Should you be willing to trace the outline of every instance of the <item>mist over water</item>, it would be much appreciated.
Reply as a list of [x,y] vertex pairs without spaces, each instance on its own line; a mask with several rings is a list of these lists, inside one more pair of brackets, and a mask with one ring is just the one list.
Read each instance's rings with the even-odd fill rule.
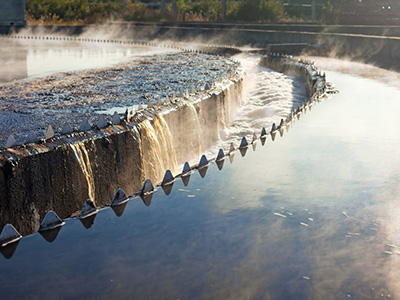
[[[250,142],[254,132],[259,136],[263,126],[268,132],[271,128],[274,122],[277,126],[281,119],[285,119],[288,115],[308,98],[307,91],[304,84],[299,77],[286,75],[261,66],[259,64],[261,56],[252,54],[239,54],[232,58],[239,60],[246,73],[242,105],[233,117],[233,123],[220,131],[220,139],[215,148],[221,148],[228,151],[231,141],[237,148],[243,136]],[[215,154],[215,149],[209,149],[209,154]]]

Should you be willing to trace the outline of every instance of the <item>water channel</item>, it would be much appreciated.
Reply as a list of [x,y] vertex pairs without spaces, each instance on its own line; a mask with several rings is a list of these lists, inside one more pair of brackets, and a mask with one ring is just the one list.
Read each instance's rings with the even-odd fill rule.
[[[400,91],[394,84],[360,76],[357,65],[353,65],[345,74],[331,68],[327,73],[327,79],[335,84],[341,92],[314,106],[292,124],[284,134],[272,141],[269,135],[264,146],[258,141],[255,151],[250,147],[243,158],[238,151],[233,157],[225,159],[222,170],[211,162],[203,179],[197,171],[191,175],[188,186],[178,177],[168,197],[160,187],[155,192],[149,207],[139,197],[131,200],[117,212],[110,208],[101,209],[90,226],[85,226],[77,219],[67,220],[55,239],[36,234],[23,238],[15,248],[3,250],[0,265],[3,275],[0,280],[1,299],[41,299],[45,298],[64,299],[83,297],[106,299],[112,298],[149,299],[376,299],[400,297],[400,223],[398,199],[400,188],[400,120],[397,115],[400,108]],[[340,66],[339,60],[329,62]]]

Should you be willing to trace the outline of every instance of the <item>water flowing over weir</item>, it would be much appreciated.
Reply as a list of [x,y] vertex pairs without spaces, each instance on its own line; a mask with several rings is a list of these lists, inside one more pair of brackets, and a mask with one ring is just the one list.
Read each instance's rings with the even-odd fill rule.
[[146,162],[144,165],[144,174],[146,178],[151,178],[154,180],[160,180],[164,174],[164,170],[170,169],[175,174],[178,170],[176,155],[176,151],[171,133],[168,126],[163,117],[159,114],[157,114],[152,122],[145,120],[140,123],[141,135],[142,160]]
[[79,164],[81,168],[82,172],[86,179],[88,188],[88,196],[90,200],[95,201],[95,188],[93,174],[87,149],[85,147],[83,143],[80,143],[76,144],[71,144],[69,145],[73,151],[76,159]]
[[[288,117],[296,107],[305,101],[309,95],[303,84],[309,87],[314,86],[312,71],[306,71],[306,64],[299,63],[292,69],[293,75],[287,76],[265,68],[270,62],[266,59],[260,61],[264,66],[255,67],[261,56],[242,56],[242,61],[251,65],[254,70],[249,72],[250,82],[256,82],[256,88],[248,86],[243,100],[244,78],[243,70],[239,69],[235,75],[221,81],[209,90],[185,96],[163,104],[140,110],[119,125],[110,125],[85,132],[58,136],[51,138],[44,144],[29,144],[25,148],[10,149],[8,163],[15,161],[19,163],[11,167],[12,173],[6,173],[3,165],[1,177],[4,203],[16,203],[15,196],[19,199],[29,199],[28,203],[18,203],[18,215],[3,214],[2,224],[10,223],[18,225],[20,232],[25,235],[37,229],[38,220],[30,221],[28,216],[24,221],[19,217],[27,213],[30,203],[34,204],[37,210],[36,219],[42,219],[47,211],[54,210],[63,218],[80,209],[87,198],[91,199],[99,206],[109,205],[117,188],[123,188],[129,196],[139,190],[145,179],[149,178],[154,183],[159,183],[168,168],[175,175],[179,173],[183,164],[187,161],[197,162],[201,154],[206,153],[208,158],[214,158],[219,146],[228,152],[230,142],[234,141],[236,148],[242,136],[250,138],[255,131],[259,133],[262,127],[270,127],[272,123]],[[31,162],[38,157],[43,159],[42,165],[52,165],[51,172],[40,172],[30,167]],[[36,184],[32,194],[26,185],[32,178],[44,178],[40,184]],[[20,172],[26,167],[30,172]],[[26,221],[31,222],[29,226],[23,225]],[[289,64],[293,63],[289,58],[285,63]],[[6,206],[2,210],[9,210]],[[11,192],[17,190],[16,194]],[[67,202],[67,207],[63,206]]]

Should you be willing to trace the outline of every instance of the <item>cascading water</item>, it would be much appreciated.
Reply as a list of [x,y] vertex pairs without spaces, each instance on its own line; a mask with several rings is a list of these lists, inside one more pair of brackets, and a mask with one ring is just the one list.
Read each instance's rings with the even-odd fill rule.
[[167,123],[161,115],[157,114],[154,119],[153,124],[148,120],[146,120],[140,123],[141,130],[142,150],[143,161],[145,162],[144,169],[145,177],[156,181],[156,182],[161,180],[165,170],[169,169],[173,172],[177,172],[178,165],[176,156],[176,152],[172,136]]
[[95,190],[94,179],[92,170],[89,157],[88,152],[84,144],[82,143],[78,143],[76,144],[70,144],[70,146],[73,151],[75,157],[82,171],[82,172],[86,179],[88,188],[88,195],[89,199],[95,202]]
[[162,155],[167,168],[169,168],[172,172],[176,172],[178,168],[175,146],[174,145],[173,138],[168,125],[163,117],[159,114],[157,114],[154,120],[153,127],[158,135],[161,148],[165,151],[162,151]]
[[[304,84],[300,78],[279,73],[259,65],[260,55],[241,54],[234,57],[239,60],[246,71],[245,87],[243,97],[242,106],[237,108],[236,114],[231,114],[225,113],[226,121],[226,127],[221,130],[220,139],[217,144],[206,151],[206,155],[215,155],[217,149],[220,148],[227,150],[231,142],[235,143],[236,148],[243,136],[250,138],[255,131],[259,135],[262,127],[265,127],[268,131],[271,127],[273,123],[279,123],[281,118],[285,118],[299,105],[308,98],[308,93]],[[228,119],[232,116],[231,120]]]
[[194,125],[188,130],[192,130],[191,137],[192,135],[193,139],[190,143],[191,148],[194,153],[198,153],[200,156],[202,153],[202,147],[201,128],[197,112],[195,108],[192,103],[187,103],[187,107],[191,108],[190,109],[191,115],[192,113],[190,123]]

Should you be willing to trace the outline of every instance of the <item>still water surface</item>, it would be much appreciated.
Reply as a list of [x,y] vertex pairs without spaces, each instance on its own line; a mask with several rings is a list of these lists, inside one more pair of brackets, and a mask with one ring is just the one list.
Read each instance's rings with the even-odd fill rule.
[[236,152],[232,165],[227,157],[221,172],[212,162],[204,179],[195,171],[187,187],[177,178],[169,197],[160,189],[156,191],[149,208],[138,198],[129,201],[122,216],[117,217],[111,208],[107,208],[99,212],[92,227],[88,230],[77,220],[68,220],[56,240],[49,245],[38,233],[22,239],[11,259],[0,258],[2,299],[28,298],[32,299],[85,297],[89,298],[164,299],[374,299],[400,298],[400,206],[398,200],[400,189],[400,118],[400,91],[388,85],[369,79],[329,71],[328,78],[342,92],[315,106],[300,118],[284,135],[273,142],[268,138],[264,146],[258,143],[256,151],[249,148],[245,157]]
[[60,72],[71,72],[90,69],[107,67],[139,57],[149,55],[172,53],[178,52],[178,50],[168,49],[157,47],[139,46],[109,43],[58,41],[28,40],[8,39],[10,38],[0,37],[0,83],[4,83],[27,78],[32,79],[46,76]]

